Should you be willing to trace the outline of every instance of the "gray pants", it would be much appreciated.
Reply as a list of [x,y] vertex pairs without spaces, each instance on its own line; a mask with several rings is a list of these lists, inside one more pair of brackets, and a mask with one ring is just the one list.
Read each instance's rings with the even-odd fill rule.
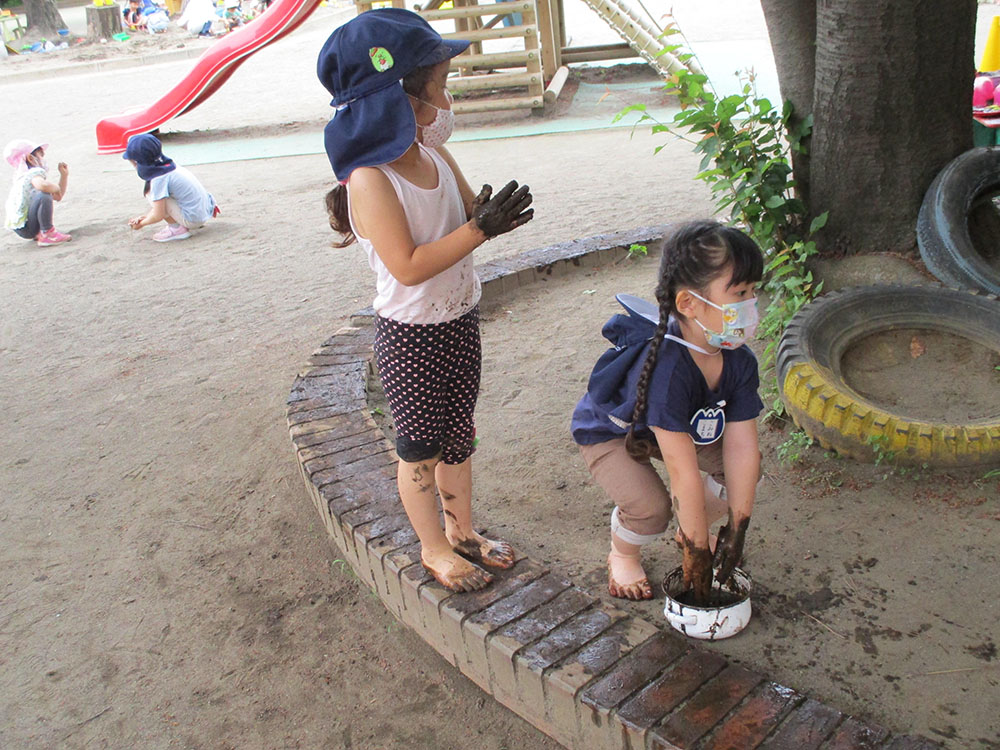
[[53,199],[51,194],[36,190],[32,196],[28,211],[26,225],[13,231],[24,239],[34,239],[42,231],[49,231],[53,226]]

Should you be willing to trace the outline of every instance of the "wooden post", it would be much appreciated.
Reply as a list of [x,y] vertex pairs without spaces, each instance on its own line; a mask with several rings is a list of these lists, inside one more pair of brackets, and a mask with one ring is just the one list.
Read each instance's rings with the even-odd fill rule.
[[544,100],[546,105],[554,104],[560,94],[562,89],[568,78],[569,70],[567,66],[561,66],[552,78],[543,95]]
[[542,70],[537,18],[536,14],[538,5],[534,3],[534,8],[529,4],[527,12],[522,12],[523,24],[527,26],[535,26],[535,33],[525,38],[525,52],[529,55],[526,64],[527,73],[538,75],[539,81],[528,84],[529,96],[533,101],[532,107],[539,113],[544,107],[544,74]]
[[560,50],[567,46],[566,24],[565,17],[564,0],[556,0],[558,8],[558,12],[557,16],[558,20],[558,39]]
[[95,7],[89,4],[85,10],[88,37],[94,39],[111,39],[113,35],[122,32],[122,11],[118,5]]
[[543,76],[546,81],[550,81],[555,75],[561,64],[561,46],[557,41],[557,35],[556,20],[553,15],[553,0],[535,0],[538,32],[538,40],[540,45],[541,61]]
[[[459,17],[455,19],[456,30],[459,35],[465,32],[479,28],[481,25],[477,16],[473,16],[467,18]],[[458,8],[478,5],[477,0],[454,0],[453,5],[456,9]],[[482,43],[474,40],[470,45],[470,53],[474,55],[482,55]],[[460,68],[460,75],[465,76],[473,74],[472,68],[463,68]]]
[[[357,14],[359,14],[372,9],[374,3],[380,2],[380,0],[356,0],[355,5]],[[391,7],[398,8],[405,8],[404,0],[391,0]]]

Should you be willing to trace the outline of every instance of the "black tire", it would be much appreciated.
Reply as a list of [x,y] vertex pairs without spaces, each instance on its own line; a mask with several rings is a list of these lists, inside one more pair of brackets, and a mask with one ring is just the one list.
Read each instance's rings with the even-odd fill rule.
[[981,291],[996,295],[1000,294],[1000,266],[992,265],[976,247],[969,229],[969,215],[977,201],[985,195],[1000,191],[1000,147],[985,147],[970,150],[955,158],[935,177],[922,202],[917,221],[917,240],[922,259],[933,275],[948,285]]
[[[861,461],[872,462],[880,455],[892,454],[896,463],[944,467],[1000,465],[1000,398],[995,413],[966,423],[946,424],[891,412],[883,405],[874,403],[847,386],[840,367],[843,355],[851,345],[877,332],[900,328],[918,328],[955,334],[1000,352],[1000,300],[994,297],[935,286],[906,286],[888,285],[850,288],[827,294],[805,305],[793,318],[779,342],[776,365],[781,398],[796,424],[821,445]],[[873,450],[873,441],[881,444],[881,450]]]

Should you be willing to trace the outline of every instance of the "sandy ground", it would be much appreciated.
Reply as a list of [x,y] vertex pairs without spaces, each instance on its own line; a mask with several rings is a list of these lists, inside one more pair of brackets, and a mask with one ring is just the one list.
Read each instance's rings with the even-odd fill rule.
[[[300,483],[284,424],[284,399],[306,354],[371,299],[371,275],[357,247],[332,251],[321,199],[332,177],[324,156],[200,165],[194,170],[220,201],[224,214],[189,241],[163,246],[127,229],[126,218],[143,210],[140,181],[119,157],[95,155],[95,121],[142,103],[190,69],[184,61],[34,82],[0,81],[5,117],[0,139],[37,134],[52,142],[50,160],[70,163],[70,191],[56,213],[56,226],[75,235],[70,245],[42,250],[7,233],[0,242],[0,410],[0,519],[2,526],[0,613],[0,745],[7,747],[118,747],[553,748],[555,744],[495,704],[395,621],[337,562]],[[972,475],[906,477],[826,459],[814,450],[794,471],[769,462],[769,483],[754,522],[749,563],[760,588],[757,618],[746,634],[716,648],[792,686],[895,727],[944,737],[953,748],[997,745],[996,577],[997,489]],[[604,269],[530,290],[488,314],[477,493],[483,519],[529,552],[600,590],[608,508],[590,482],[565,431],[569,413],[603,344],[597,334],[618,290],[649,295],[654,264],[643,262]],[[679,143],[652,157],[655,139],[618,130],[455,144],[453,151],[472,183],[517,178],[533,186],[537,220],[477,252],[482,261],[582,236],[706,215],[711,202],[691,176],[698,161]],[[254,55],[213,98],[163,130],[198,134],[213,130],[278,133],[325,119],[329,97],[313,76],[315,52],[331,28],[322,14],[285,40]],[[652,570],[661,575],[676,562],[665,544],[654,553]],[[764,432],[769,455],[785,436]],[[657,605],[631,605],[656,621]]]

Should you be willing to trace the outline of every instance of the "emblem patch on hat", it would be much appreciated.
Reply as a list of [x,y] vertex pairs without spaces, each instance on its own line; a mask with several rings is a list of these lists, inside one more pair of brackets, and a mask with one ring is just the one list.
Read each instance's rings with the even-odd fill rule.
[[368,51],[373,65],[378,72],[384,72],[390,69],[394,65],[394,61],[390,53],[385,48],[379,47],[373,47]]

